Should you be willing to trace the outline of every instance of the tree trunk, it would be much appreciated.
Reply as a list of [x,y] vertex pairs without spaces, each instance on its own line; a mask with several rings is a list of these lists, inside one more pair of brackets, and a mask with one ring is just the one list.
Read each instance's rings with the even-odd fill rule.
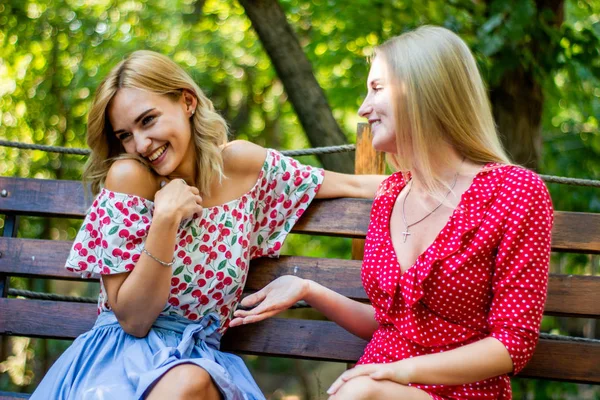
[[[532,70],[520,65],[514,69],[506,72],[498,84],[490,87],[492,104],[494,117],[503,143],[513,161],[535,170],[539,167],[542,140],[541,135],[541,126],[544,98],[542,89]],[[564,20],[564,0],[536,0],[537,14],[540,19],[545,10],[551,11],[554,16],[553,20],[546,21],[558,28]],[[535,40],[532,44],[532,52],[535,57],[543,52],[546,44]]]
[[503,143],[512,160],[517,163],[532,169],[537,169],[541,150],[541,123],[543,100],[543,95],[540,85],[534,78],[531,72],[525,71],[521,66],[518,69],[505,73],[498,85],[491,88],[491,99],[494,117]]
[[[312,65],[304,53],[292,28],[289,24],[282,9],[277,0],[239,0],[244,8],[265,49],[269,56],[308,137],[311,146],[316,147],[347,144],[347,139],[334,118],[330,107],[323,91],[313,74]],[[323,165],[327,169],[341,172],[352,173],[354,169],[353,164],[353,155],[348,153],[340,153],[319,157]]]

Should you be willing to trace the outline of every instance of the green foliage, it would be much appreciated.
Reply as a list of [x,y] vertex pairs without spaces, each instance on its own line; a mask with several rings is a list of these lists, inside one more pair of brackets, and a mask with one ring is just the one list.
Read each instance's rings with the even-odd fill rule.
[[[235,2],[188,0],[134,0],[125,2],[112,0],[4,0],[0,5],[0,138],[24,142],[85,148],[86,119],[93,93],[107,71],[127,54],[138,49],[151,49],[167,54],[188,70],[231,124],[233,136],[276,148],[303,148],[308,144],[283,88],[242,7]],[[326,94],[336,119],[352,142],[359,117],[355,113],[364,96],[369,57],[374,47],[393,36],[425,23],[445,26],[459,33],[474,50],[489,85],[500,82],[503,75],[518,66],[532,72],[543,88],[544,104],[541,173],[600,180],[600,135],[598,131],[600,105],[600,1],[566,0],[563,25],[555,25],[556,15],[548,11],[543,0],[434,1],[398,0],[356,0],[349,2],[326,0],[279,0]],[[84,157],[0,148],[0,175],[80,180]],[[349,240],[291,236],[283,252],[317,256],[349,257]],[[600,190],[549,185],[556,209],[600,212]],[[29,218],[21,222],[20,236],[68,240],[75,236],[78,221],[58,222]],[[537,398],[562,398],[576,390],[574,385],[515,380],[515,398],[535,392]],[[568,273],[594,273],[586,256],[554,255],[552,263]],[[545,319],[544,330],[560,329],[560,320]],[[52,359],[65,344],[46,346]],[[16,279],[11,284],[25,289],[33,283]],[[317,165],[317,159],[305,157],[302,161]],[[0,387],[7,385],[5,373],[0,379]],[[98,291],[93,286],[85,295]]]
[[572,383],[568,383],[552,381],[536,380],[518,378],[514,378],[511,380],[511,384],[513,391],[513,396],[515,399],[526,398],[528,393],[535,393],[535,400],[557,400],[561,399],[577,398],[579,391],[578,385]]

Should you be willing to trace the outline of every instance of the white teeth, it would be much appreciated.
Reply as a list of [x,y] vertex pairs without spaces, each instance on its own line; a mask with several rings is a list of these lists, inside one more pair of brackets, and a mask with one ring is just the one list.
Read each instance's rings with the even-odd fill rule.
[[167,147],[167,143],[159,148],[153,153],[149,156],[147,157],[150,162],[154,161],[155,160],[161,156],[163,154]]

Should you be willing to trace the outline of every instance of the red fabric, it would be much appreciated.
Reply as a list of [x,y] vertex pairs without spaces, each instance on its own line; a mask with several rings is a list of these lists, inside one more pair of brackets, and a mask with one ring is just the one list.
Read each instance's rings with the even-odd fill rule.
[[[373,205],[362,267],[362,282],[375,310],[375,316],[380,325],[358,363],[386,363],[416,356],[447,351],[492,336],[505,345],[513,361],[515,374],[519,372],[531,357],[537,342],[546,295],[553,215],[551,201],[545,185],[535,173],[520,167],[488,164],[474,179],[447,223],[430,247],[418,257],[414,265],[402,273],[390,238],[389,221],[394,203],[406,183],[399,172],[382,182]],[[457,386],[431,385],[412,385],[427,391],[435,398],[468,399],[511,399],[509,376],[501,376],[475,383]]]

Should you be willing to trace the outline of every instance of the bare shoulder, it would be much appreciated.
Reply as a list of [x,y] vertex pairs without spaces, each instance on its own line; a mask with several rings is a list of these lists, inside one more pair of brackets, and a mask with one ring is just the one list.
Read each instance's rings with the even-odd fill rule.
[[149,168],[138,161],[133,159],[121,159],[114,161],[108,172],[105,182],[105,188],[112,191],[117,192],[134,195],[148,199],[153,200],[156,192],[160,189],[160,181],[158,176],[152,172]]
[[255,144],[244,140],[236,140],[226,144],[223,148],[222,152],[225,174],[229,176],[256,176],[260,171],[267,155],[267,150],[261,146]]

